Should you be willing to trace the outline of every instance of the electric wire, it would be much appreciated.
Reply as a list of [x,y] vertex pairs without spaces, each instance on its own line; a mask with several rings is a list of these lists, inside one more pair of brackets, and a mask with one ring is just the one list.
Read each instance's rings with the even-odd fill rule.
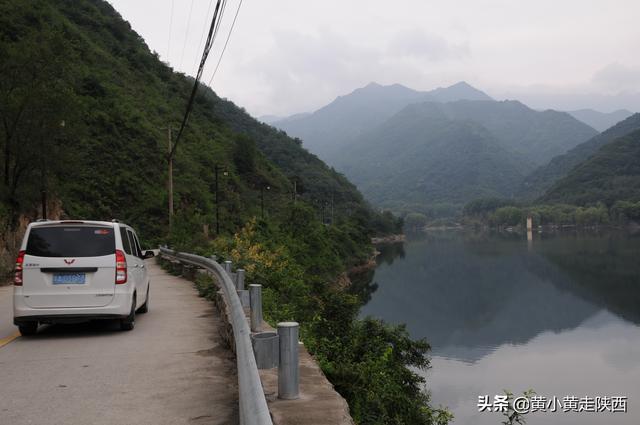
[[214,36],[217,23],[219,26],[218,17],[222,0],[217,0],[217,1],[208,35],[206,41],[200,64],[190,96],[187,105],[186,109],[178,134],[171,150],[168,155],[167,159],[170,161],[173,157],[188,121],[197,92],[200,80],[215,38]]
[[192,15],[194,3],[195,3],[195,0],[191,0],[191,3],[189,11],[187,25],[185,34],[185,38],[183,44],[180,61],[178,69],[181,69],[184,57],[185,50],[187,45],[190,29]]
[[171,0],[171,12],[169,25],[168,36],[167,53],[166,51],[167,62],[169,62],[169,58],[171,45],[172,32],[173,20],[174,12],[175,0]]
[[230,29],[225,42],[224,46],[217,63],[213,73],[208,84],[210,87],[219,68],[220,64],[225,52],[230,39],[232,33],[242,5],[243,0],[240,0]]
[[[199,49],[202,44],[207,27],[207,23],[209,19],[209,16],[213,2],[213,0],[209,0],[209,2],[207,10],[205,17],[205,24],[202,31],[200,39],[198,43],[198,48],[199,46]],[[193,67],[195,70],[198,64],[198,59],[196,56]]]

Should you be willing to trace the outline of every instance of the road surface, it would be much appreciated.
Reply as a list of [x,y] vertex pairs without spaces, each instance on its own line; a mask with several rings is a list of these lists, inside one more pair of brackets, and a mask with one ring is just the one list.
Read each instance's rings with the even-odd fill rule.
[[17,328],[12,325],[12,287],[0,287],[0,424],[23,425],[125,425],[238,424],[237,379],[233,354],[222,345],[218,332],[222,325],[217,313],[208,302],[199,298],[191,282],[166,274],[150,259],[148,264],[151,279],[150,312],[137,316],[135,330],[128,332],[120,331],[116,323],[102,322],[74,325],[41,326],[38,335],[31,337],[15,337]]

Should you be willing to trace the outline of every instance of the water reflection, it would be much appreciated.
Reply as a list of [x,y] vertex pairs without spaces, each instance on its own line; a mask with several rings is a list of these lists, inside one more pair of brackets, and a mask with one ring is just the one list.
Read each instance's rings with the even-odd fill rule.
[[[584,395],[605,395],[606,391],[640,398],[640,326],[640,238],[622,233],[562,233],[551,235],[534,233],[529,241],[526,234],[473,234],[458,232],[444,232],[425,235],[404,245],[386,250],[372,279],[377,290],[369,291],[370,300],[362,309],[362,315],[370,315],[394,323],[406,323],[412,336],[427,339],[433,348],[433,367],[429,380],[434,400],[450,406],[458,418],[456,424],[500,423],[499,417],[479,417],[474,406],[478,394],[500,393],[504,388],[520,391],[533,386],[539,393],[562,396],[565,390]],[[578,418],[567,415],[562,418],[533,416],[529,424],[578,423]],[[627,415],[614,421],[600,417],[580,417],[580,424],[619,423],[636,423]]]

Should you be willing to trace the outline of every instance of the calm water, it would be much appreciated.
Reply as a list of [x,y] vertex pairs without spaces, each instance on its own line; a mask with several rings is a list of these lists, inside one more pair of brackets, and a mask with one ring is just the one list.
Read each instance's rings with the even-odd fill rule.
[[446,406],[455,414],[455,425],[499,425],[503,419],[499,413],[478,413],[477,396],[501,394],[504,388],[519,393],[531,387],[540,396],[628,396],[628,413],[535,413],[527,416],[527,424],[640,425],[640,235],[601,233],[544,235],[534,234],[530,243],[525,236],[509,234],[477,235],[453,231],[423,235],[420,239],[384,249],[373,278],[375,290],[361,312],[394,323],[406,323],[412,337],[426,338],[432,346],[432,368],[425,373],[434,404]]

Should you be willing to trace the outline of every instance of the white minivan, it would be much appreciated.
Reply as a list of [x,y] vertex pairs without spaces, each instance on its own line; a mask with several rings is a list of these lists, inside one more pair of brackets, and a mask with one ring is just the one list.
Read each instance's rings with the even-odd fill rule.
[[154,256],[153,251],[142,252],[137,235],[130,226],[114,221],[67,221],[38,221],[28,225],[17,259],[14,280],[14,324],[18,326],[22,335],[31,335],[36,333],[39,324],[64,323],[73,323],[98,319],[119,319],[121,330],[132,330],[135,324],[135,314],[148,312],[149,305],[149,279],[144,260]]

